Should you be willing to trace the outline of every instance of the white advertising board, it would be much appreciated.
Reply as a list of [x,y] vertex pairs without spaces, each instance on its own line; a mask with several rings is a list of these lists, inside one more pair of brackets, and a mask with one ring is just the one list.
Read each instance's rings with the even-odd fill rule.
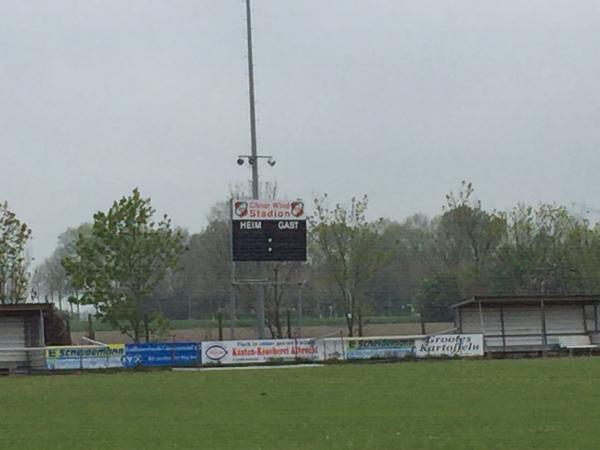
[[300,200],[291,201],[271,200],[244,200],[234,199],[232,202],[232,220],[306,220],[304,206],[304,202]]
[[484,352],[483,335],[479,334],[449,334],[447,335],[436,335],[425,338],[415,340],[415,357],[466,357],[483,356]]
[[348,344],[346,340],[339,338],[327,338],[316,341],[316,345],[318,350],[318,355],[317,359],[320,361],[346,360],[346,353],[348,346]]
[[61,346],[47,347],[45,352],[46,362],[46,366],[50,370],[89,369],[123,368],[124,351],[125,347],[124,344],[110,344],[105,346]]
[[202,364],[230,364],[263,363],[274,360],[291,360],[300,359],[313,360],[318,359],[318,351],[313,339],[279,339],[277,340],[250,340],[228,341],[207,341],[201,343],[202,351]]

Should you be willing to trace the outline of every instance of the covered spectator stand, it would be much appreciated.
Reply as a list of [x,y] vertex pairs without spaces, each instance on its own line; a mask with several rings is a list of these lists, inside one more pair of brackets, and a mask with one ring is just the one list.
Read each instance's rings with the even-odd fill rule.
[[71,345],[70,334],[67,319],[56,312],[52,304],[46,303],[44,304],[10,304],[0,305],[0,371],[6,372],[11,371],[28,371],[45,368],[45,359],[44,348],[48,345]]
[[459,333],[472,334],[480,333],[484,335],[485,352],[490,353],[531,352],[547,352],[571,347],[592,349],[600,342],[599,321],[599,313],[600,295],[528,295],[526,296],[476,296],[451,306],[455,314],[455,324]]

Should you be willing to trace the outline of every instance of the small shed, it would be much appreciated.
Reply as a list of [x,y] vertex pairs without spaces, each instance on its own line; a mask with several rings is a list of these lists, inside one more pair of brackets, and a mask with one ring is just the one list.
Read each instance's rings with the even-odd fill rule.
[[71,342],[68,322],[57,314],[52,304],[46,303],[42,304],[8,304],[0,305],[0,371],[26,371],[45,368],[44,346],[49,345],[69,345]]
[[599,313],[600,295],[525,295],[523,296],[476,296],[453,305],[455,316],[455,324],[458,332],[467,334],[472,333],[483,334],[486,352],[543,351],[558,349],[560,337],[587,336],[592,343],[600,343],[599,322]]

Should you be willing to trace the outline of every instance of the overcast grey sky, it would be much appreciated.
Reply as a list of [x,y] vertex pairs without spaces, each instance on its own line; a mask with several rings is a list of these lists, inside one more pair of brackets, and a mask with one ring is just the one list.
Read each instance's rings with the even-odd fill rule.
[[[259,151],[276,156],[277,166],[260,168],[267,181],[276,179],[286,196],[309,198],[324,191],[340,202],[365,192],[371,196],[371,214],[400,220],[415,212],[439,213],[445,194],[465,179],[474,182],[477,195],[488,208],[506,209],[518,202],[579,202],[600,208],[600,88],[600,1],[515,0],[413,1],[395,0],[253,0],[254,17]],[[0,195],[34,230],[33,251],[38,260],[50,254],[61,231],[85,221],[136,186],[178,224],[194,232],[201,230],[211,205],[227,196],[229,184],[249,179],[250,169],[236,166],[236,155],[249,152],[244,5],[241,0],[65,0],[43,1],[1,0],[0,9],[0,145],[2,160]]]

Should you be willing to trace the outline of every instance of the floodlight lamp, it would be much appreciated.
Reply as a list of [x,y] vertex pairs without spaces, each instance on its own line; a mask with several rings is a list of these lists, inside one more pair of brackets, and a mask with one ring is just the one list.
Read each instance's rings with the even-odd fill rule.
[[269,158],[267,162],[272,168],[276,163],[275,159]]
[[237,164],[241,166],[244,164],[244,159],[240,157],[240,158],[237,159]]

